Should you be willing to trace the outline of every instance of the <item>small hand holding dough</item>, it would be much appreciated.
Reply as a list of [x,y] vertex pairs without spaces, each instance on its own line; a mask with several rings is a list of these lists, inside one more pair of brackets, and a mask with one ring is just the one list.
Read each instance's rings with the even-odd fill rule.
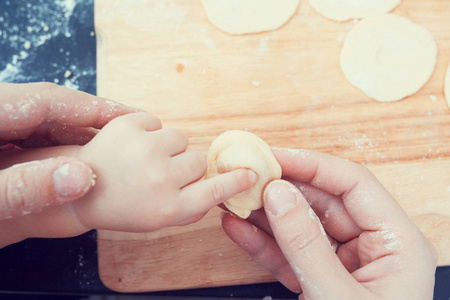
[[254,134],[245,131],[233,130],[224,133],[214,140],[208,152],[207,161],[208,168],[206,175],[207,178],[234,170],[240,168],[247,168],[253,170],[258,176],[258,180],[253,187],[227,200],[224,204],[229,210],[244,219],[248,217],[252,211],[262,207],[262,192],[267,183],[273,180],[281,178],[281,168],[268,145],[264,141]]

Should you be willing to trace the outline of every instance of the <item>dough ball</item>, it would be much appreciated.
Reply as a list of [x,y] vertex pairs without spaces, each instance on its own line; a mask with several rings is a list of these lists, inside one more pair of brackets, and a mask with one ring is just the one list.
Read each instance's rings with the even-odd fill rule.
[[384,14],[364,19],[357,24],[348,34],[343,46],[340,59],[340,66],[346,78],[355,86],[372,98],[379,101],[386,102],[396,101],[415,93],[426,83],[433,73],[436,63],[437,47],[432,35],[422,26],[413,23],[407,19],[393,14]]
[[444,87],[444,91],[447,103],[450,109],[450,65],[449,63],[446,74]]
[[208,178],[240,168],[247,168],[253,170],[258,176],[258,180],[253,187],[227,200],[224,204],[229,210],[244,219],[248,217],[252,211],[263,207],[262,196],[265,185],[274,179],[280,179],[282,173],[281,168],[267,143],[257,136],[246,131],[232,130],[222,134],[213,141],[208,152],[207,161],[208,166],[206,176]]
[[344,21],[357,18],[364,18],[370,16],[389,12],[397,6],[402,0],[330,0],[310,0],[310,4],[317,12],[330,19],[337,21]]
[[286,23],[295,13],[300,0],[284,0],[280,1],[272,0],[202,0],[203,7],[210,22],[219,29],[230,34],[241,34],[256,33],[273,30],[277,29]]

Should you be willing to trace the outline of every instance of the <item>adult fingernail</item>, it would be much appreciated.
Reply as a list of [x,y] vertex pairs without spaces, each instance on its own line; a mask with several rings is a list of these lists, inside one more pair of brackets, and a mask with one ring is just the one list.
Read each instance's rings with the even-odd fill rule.
[[221,211],[220,216],[222,220],[225,215],[229,215],[235,218],[236,218],[236,215],[229,211]]
[[297,203],[297,199],[296,188],[292,185],[282,180],[277,180],[270,183],[265,189],[264,196],[264,200],[266,204],[266,209],[274,216],[280,216],[284,214],[293,208],[294,208]]
[[90,168],[86,164],[79,162],[70,162],[72,163],[67,163],[58,168],[53,174],[53,181],[54,189],[57,199],[61,202],[65,202],[77,199],[84,195],[95,183],[95,176]]

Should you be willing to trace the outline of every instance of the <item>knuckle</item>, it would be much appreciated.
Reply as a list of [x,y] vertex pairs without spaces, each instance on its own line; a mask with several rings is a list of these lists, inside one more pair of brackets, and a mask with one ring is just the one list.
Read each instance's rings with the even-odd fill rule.
[[188,137],[186,133],[180,130],[176,130],[180,140],[181,140],[187,145],[189,141]]
[[162,121],[157,117],[153,115],[149,115],[151,116],[151,119],[156,129],[157,128],[162,128]]
[[115,127],[115,130],[126,130],[128,126],[128,124],[127,120],[131,115],[131,114],[129,115],[121,116],[113,119],[109,121],[107,125],[103,128],[111,127]]
[[156,116],[152,114],[145,112],[136,112],[138,113],[130,114],[134,117],[136,117],[141,118],[148,122],[154,122],[161,123],[161,120]]
[[182,131],[178,129],[169,127],[169,128],[164,129],[167,130],[169,134],[176,136],[177,139],[187,140],[187,135]]
[[175,141],[178,143],[176,144],[184,145],[182,146],[187,147],[188,143],[188,138],[186,134],[182,131],[174,128],[166,128],[162,130],[164,130],[166,134],[166,138],[170,141]]
[[149,126],[155,129],[161,129],[162,127],[162,121],[156,116],[152,114],[150,114],[146,112],[140,112],[136,113],[130,114],[131,117],[136,120],[142,120],[142,124],[145,124],[145,126]]
[[147,112],[138,112],[132,115],[135,115],[140,116],[144,118],[148,121],[151,122],[155,122],[159,124],[162,124],[160,118],[159,118],[155,115],[151,114]]
[[207,165],[206,164],[206,160],[204,156],[197,152],[192,152],[193,159],[192,160],[192,168],[196,170],[200,169],[202,170],[206,170]]
[[374,176],[372,172],[365,166],[361,164],[355,163],[352,162],[352,163],[354,170],[355,173],[360,173],[361,175],[361,177],[372,177]]
[[220,203],[223,198],[225,194],[225,190],[224,185],[218,182],[214,182],[212,185],[211,192],[211,199],[216,203]]
[[298,234],[287,239],[286,242],[286,246],[290,249],[295,252],[301,251],[306,248],[320,238],[321,238],[321,232],[319,231],[309,231],[311,232],[306,232],[303,234]]
[[188,154],[191,156],[184,163],[181,171],[184,177],[187,178],[197,177],[204,173],[206,170],[206,162],[204,158],[200,153],[193,152]]
[[32,208],[33,204],[32,202],[27,202],[27,195],[30,189],[29,182],[27,182],[26,177],[25,171],[18,169],[11,173],[6,175],[6,181],[4,201],[3,205],[6,211],[13,212],[21,210],[24,212]]
[[164,193],[166,185],[167,185],[168,179],[164,174],[167,174],[164,172],[155,172],[155,173],[149,176],[148,179],[150,187],[151,187],[152,193],[159,195]]
[[185,163],[183,171],[185,177],[189,178],[193,176],[192,175],[196,173],[197,167],[197,165],[195,161],[191,160]]

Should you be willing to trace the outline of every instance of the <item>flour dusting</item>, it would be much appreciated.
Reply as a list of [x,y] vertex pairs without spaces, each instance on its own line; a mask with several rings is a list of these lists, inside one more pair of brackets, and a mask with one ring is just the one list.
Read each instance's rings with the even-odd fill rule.
[[[91,35],[92,30],[86,28],[92,20],[93,12],[93,0],[51,0],[47,1],[30,2],[25,5],[23,1],[5,1],[0,3],[0,52],[2,56],[0,63],[0,82],[20,83],[41,81],[54,82],[73,89],[79,89],[81,82],[91,81],[94,89],[95,83],[96,67],[90,62],[95,61],[95,47],[89,52],[83,52],[83,55],[72,55],[70,50],[76,48],[85,51],[86,45],[78,45],[77,41],[91,40],[95,44],[95,37]],[[84,38],[80,38],[79,34],[85,34]],[[10,15],[8,11],[15,11]]]
[[298,156],[304,159],[308,158],[311,154],[309,150],[301,149],[287,149],[287,152],[293,156]]

